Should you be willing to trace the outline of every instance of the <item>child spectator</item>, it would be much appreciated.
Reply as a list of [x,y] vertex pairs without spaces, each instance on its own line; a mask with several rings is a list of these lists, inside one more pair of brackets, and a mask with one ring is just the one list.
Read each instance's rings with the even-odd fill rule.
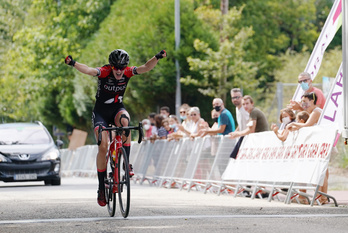
[[[286,127],[283,131],[279,132],[278,129],[278,127],[274,124],[272,124],[271,128],[275,133],[278,138],[282,141],[284,141],[286,140],[289,133],[289,131]],[[309,113],[305,111],[301,111],[296,115],[296,119],[295,122],[298,123],[306,123],[309,118]],[[284,122],[284,117],[281,121],[281,123],[284,123],[287,121]],[[293,121],[289,122],[285,125],[292,123]],[[291,112],[293,111],[291,110],[290,110]]]
[[169,125],[169,120],[170,119],[166,118],[162,120],[162,125],[158,130],[158,138],[161,139],[167,139],[167,135],[169,134],[171,129]]
[[179,128],[178,129],[179,123],[178,118],[174,115],[170,115],[169,118],[169,125],[172,130],[170,131],[173,132],[177,132]]
[[153,127],[157,128],[155,135],[153,132],[152,135],[150,138],[151,142],[152,142],[157,139],[158,139],[158,131],[162,126],[163,117],[159,114],[157,114],[154,116],[154,120],[155,124]]
[[[284,123],[285,125],[285,126],[292,122],[294,122],[296,117],[294,113],[291,109],[287,108],[285,108],[280,111],[280,115],[279,117],[280,123]],[[289,133],[289,130],[285,129],[279,132],[279,129],[276,124],[272,124],[271,127],[271,129],[281,141],[285,141]]]

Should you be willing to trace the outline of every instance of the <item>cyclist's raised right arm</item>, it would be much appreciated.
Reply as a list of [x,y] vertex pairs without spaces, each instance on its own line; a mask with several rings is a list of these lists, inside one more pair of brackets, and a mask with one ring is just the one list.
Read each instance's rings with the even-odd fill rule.
[[99,71],[95,68],[88,67],[87,65],[74,61],[73,58],[69,55],[68,55],[65,60],[65,63],[76,68],[76,69],[82,73],[93,76],[97,76],[99,73]]

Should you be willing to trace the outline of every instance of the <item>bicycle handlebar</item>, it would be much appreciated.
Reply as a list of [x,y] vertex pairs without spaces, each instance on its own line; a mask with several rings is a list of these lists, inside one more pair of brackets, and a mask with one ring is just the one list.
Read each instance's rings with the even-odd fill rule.
[[98,134],[98,147],[101,143],[102,139],[102,131],[115,131],[118,133],[116,134],[121,133],[125,130],[138,130],[139,134],[138,141],[139,145],[142,141],[143,135],[142,123],[140,121],[138,126],[134,126],[118,127],[111,127],[103,128],[102,125],[99,125]]

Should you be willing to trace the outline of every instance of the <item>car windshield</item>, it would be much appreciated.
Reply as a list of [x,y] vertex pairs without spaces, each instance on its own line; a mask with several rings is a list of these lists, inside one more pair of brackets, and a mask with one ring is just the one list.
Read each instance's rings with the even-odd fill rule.
[[4,127],[0,129],[0,145],[27,144],[46,144],[50,142],[50,138],[46,131],[43,128],[39,126],[14,126]]

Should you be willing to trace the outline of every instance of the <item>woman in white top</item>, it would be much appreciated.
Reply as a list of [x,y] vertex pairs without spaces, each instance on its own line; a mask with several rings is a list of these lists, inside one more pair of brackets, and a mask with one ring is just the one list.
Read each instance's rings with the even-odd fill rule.
[[[317,101],[317,97],[315,93],[311,92],[303,95],[301,100],[302,108],[310,114],[309,119],[305,122],[307,123],[300,123],[294,122],[287,125],[286,128],[287,129],[291,131],[297,130],[303,127],[305,127],[317,125],[318,121],[323,110],[316,105]],[[319,191],[324,192],[322,193],[327,193],[328,189],[328,179],[329,173],[327,169],[323,184],[324,185],[319,187]],[[327,203],[328,201],[327,197],[323,196],[319,197],[319,201],[323,204]],[[300,199],[301,203],[305,203],[306,199],[301,196],[300,195]],[[299,191],[305,192],[305,190],[301,190]]]
[[195,137],[200,136],[201,132],[201,129],[206,128],[208,125],[202,117],[201,119],[201,116],[200,111],[198,107],[192,107],[189,112],[191,117],[191,124],[189,128],[187,128],[188,133],[187,131],[186,133],[191,137]]
[[305,122],[307,123],[296,123],[298,122],[289,123],[285,128],[291,131],[297,130],[303,127],[313,126],[316,125],[319,119],[322,112],[322,108],[317,107],[316,102],[317,102],[317,98],[316,93],[312,92],[306,94],[302,96],[301,100],[302,108],[310,114],[309,119]]

